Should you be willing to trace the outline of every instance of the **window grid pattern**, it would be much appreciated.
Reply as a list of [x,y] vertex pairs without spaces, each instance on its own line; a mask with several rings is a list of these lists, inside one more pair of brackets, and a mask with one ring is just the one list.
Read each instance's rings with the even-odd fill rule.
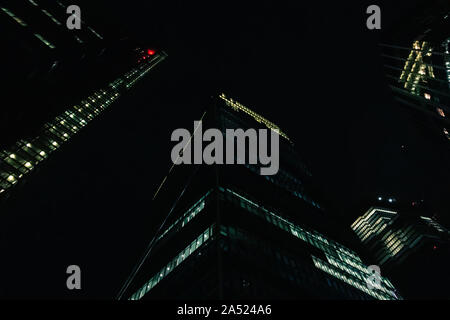
[[152,289],[178,266],[191,255],[204,245],[209,242],[213,235],[215,225],[211,225],[184,249],[180,252],[165,266],[157,273],[129,298],[129,300],[139,300]]
[[[241,195],[229,189],[223,190],[228,194],[228,199],[233,201],[233,197],[240,200],[240,206],[252,213],[264,219],[270,223],[321,250],[328,257],[328,262],[322,261],[312,255],[316,267],[351,285],[356,288],[365,292],[377,299],[389,300],[394,299],[399,299],[393,291],[396,290],[388,279],[381,277],[381,284],[379,288],[373,289],[368,289],[366,280],[371,274],[367,267],[355,253],[347,248],[315,231],[309,231],[294,224]],[[326,270],[333,270],[331,273]]]
[[178,219],[172,224],[158,237],[156,241],[158,241],[163,238],[166,234],[173,230],[174,230],[178,231],[185,226],[201,212],[205,207],[206,203],[206,199],[210,193],[210,191],[209,191],[198,201],[188,210],[186,212],[183,216]]
[[386,227],[397,216],[397,212],[389,210],[378,208],[370,208],[365,214],[357,219],[351,226],[354,231],[361,240],[365,244],[371,239],[375,236],[381,233]]
[[152,60],[141,64],[120,78],[109,84],[107,88],[96,91],[77,105],[72,107],[51,121],[45,124],[41,130],[39,135],[30,140],[20,140],[11,148],[4,150],[0,150],[0,195],[8,190],[18,183],[24,176],[32,171],[53,152],[58,149],[91,121],[110,106],[114,102],[120,97],[120,90],[123,88],[130,89],[138,80],[166,57],[165,53],[157,56]]
[[403,256],[408,255],[416,246],[420,245],[422,239],[426,238],[438,238],[439,233],[446,234],[446,229],[437,223],[432,219],[428,217],[420,217],[421,221],[433,228],[433,231],[438,231],[437,235],[430,234],[430,230],[422,229],[420,223],[413,223],[399,225],[397,222],[398,216],[396,212],[377,208],[370,208],[365,214],[357,219],[351,226],[364,245],[371,245],[374,251],[375,257],[379,264],[383,265],[394,260],[399,259]]

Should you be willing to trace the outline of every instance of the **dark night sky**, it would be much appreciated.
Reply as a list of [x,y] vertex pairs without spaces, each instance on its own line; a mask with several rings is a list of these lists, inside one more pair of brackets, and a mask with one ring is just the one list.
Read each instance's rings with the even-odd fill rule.
[[[435,201],[444,199],[449,174],[442,151],[419,129],[407,111],[394,103],[385,83],[378,45],[382,32],[367,30],[365,9],[373,1],[281,2],[264,0],[248,4],[226,1],[193,2],[181,1],[158,3],[150,1],[87,1],[81,7],[86,19],[96,26],[94,19],[100,16],[99,28],[111,27],[165,49],[170,57],[137,87],[135,95],[120,102],[62,152],[54,157],[39,178],[32,180],[19,192],[31,201],[11,200],[11,208],[16,214],[8,226],[4,244],[9,262],[2,276],[22,274],[21,279],[0,291],[0,296],[109,298],[114,296],[151,236],[151,231],[161,215],[148,211],[151,195],[170,167],[170,132],[179,127],[191,128],[193,121],[199,118],[209,96],[222,91],[276,123],[291,137],[332,204],[332,214],[342,218],[343,225],[349,225],[377,194],[413,200],[422,197]],[[397,21],[415,1],[376,1],[382,8],[384,30]],[[80,293],[68,293],[65,289],[65,266],[78,263],[83,271],[84,290]]]

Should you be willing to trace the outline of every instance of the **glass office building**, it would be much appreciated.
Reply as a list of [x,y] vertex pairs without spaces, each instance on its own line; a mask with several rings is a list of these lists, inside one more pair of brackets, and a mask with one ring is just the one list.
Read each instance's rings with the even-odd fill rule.
[[433,0],[420,2],[417,11],[411,12],[402,23],[393,27],[381,44],[382,55],[384,62],[384,68],[387,80],[395,99],[403,106],[408,107],[417,118],[447,146],[450,141],[450,123],[449,118],[450,106],[450,5],[448,1]]
[[448,230],[433,218],[418,214],[413,214],[406,212],[399,212],[383,208],[372,207],[354,222],[351,227],[360,239],[364,246],[384,272],[397,284],[403,295],[407,298],[448,298],[447,288],[449,283],[447,273],[450,257],[449,244],[450,234]]

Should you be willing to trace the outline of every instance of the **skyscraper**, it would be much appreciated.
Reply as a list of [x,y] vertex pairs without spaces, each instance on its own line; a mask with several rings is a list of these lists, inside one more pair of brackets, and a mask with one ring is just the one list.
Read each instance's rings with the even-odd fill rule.
[[81,18],[81,30],[69,30],[66,25],[66,19],[70,16],[65,12],[68,6],[60,1],[26,0],[9,3],[0,7],[0,21],[2,28],[7,30],[9,44],[5,49],[7,55],[19,63],[11,63],[8,59],[3,61],[5,71],[4,76],[9,81],[6,86],[4,99],[14,102],[3,107],[0,115],[2,121],[0,147],[0,198],[4,198],[11,190],[29,175],[55,151],[66,143],[83,128],[105,111],[122,95],[128,91],[153,68],[166,58],[166,52],[146,48],[139,44],[118,39],[116,35],[102,35]]
[[449,284],[447,272],[450,255],[449,245],[450,235],[449,231],[434,219],[429,217],[408,212],[400,212],[383,208],[372,207],[355,221],[351,227],[374,258],[376,263],[381,267],[382,272],[388,275],[406,298],[449,298],[447,288]]
[[198,165],[186,165],[172,168],[156,192],[153,210],[167,212],[166,217],[118,295],[118,299],[224,299],[269,298],[300,299],[305,298],[328,299],[401,299],[387,278],[381,277],[377,287],[371,288],[367,283],[372,274],[357,254],[352,250],[329,237],[336,228],[330,222],[325,211],[309,187],[312,176],[301,160],[290,137],[272,122],[240,103],[222,94],[215,97],[201,118],[205,127],[220,129],[223,134],[226,129],[266,128],[280,132],[280,167],[277,175],[267,176],[260,175],[259,166],[251,164],[202,166]]
[[448,1],[423,1],[416,11],[410,13],[405,21],[398,25],[394,26],[393,30],[384,38],[381,45],[386,77],[395,99],[403,105],[410,108],[411,112],[427,130],[434,133],[446,146],[450,141],[450,123],[448,118],[450,111],[450,54],[449,50],[450,40],[450,6]]

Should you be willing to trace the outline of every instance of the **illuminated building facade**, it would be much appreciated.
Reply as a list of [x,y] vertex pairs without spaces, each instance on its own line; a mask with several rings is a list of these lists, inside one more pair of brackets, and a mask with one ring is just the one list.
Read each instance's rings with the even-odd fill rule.
[[18,185],[54,152],[61,147],[129,90],[144,76],[157,65],[166,58],[166,53],[153,50],[138,49],[132,44],[113,39],[110,35],[102,35],[82,19],[81,30],[70,31],[66,26],[67,15],[66,10],[70,3],[65,4],[60,1],[32,0],[22,0],[0,5],[0,25],[10,43],[4,50],[12,61],[23,61],[23,63],[10,63],[9,59],[3,62],[4,77],[10,80],[4,88],[5,100],[15,102],[10,105],[5,105],[0,112],[2,123],[0,131],[0,198],[5,198],[14,186]]
[[432,218],[420,215],[400,213],[396,211],[372,206],[364,215],[359,217],[351,226],[367,250],[373,257],[377,265],[381,267],[382,272],[388,275],[406,298],[448,298],[447,287],[449,283],[447,273],[450,259],[449,242],[450,234],[448,230]]
[[[154,209],[169,213],[120,292],[117,298],[134,300],[147,299],[267,299],[271,298],[288,299],[351,299],[360,300],[383,299],[401,299],[388,279],[383,277],[379,287],[370,290],[365,280],[371,275],[367,267],[356,253],[328,236],[335,227],[328,222],[326,213],[309,187],[308,181],[312,176],[296,153],[292,140],[275,124],[238,102],[222,94],[215,98],[212,107],[207,109],[203,118],[204,126],[226,129],[266,127],[280,132],[280,170],[274,176],[261,176],[256,165],[194,166],[179,166],[168,175],[159,191]],[[166,199],[176,200],[166,205]]]
[[411,12],[406,21],[396,27],[390,36],[385,38],[381,46],[387,80],[396,100],[404,106],[411,108],[413,114],[432,131],[436,133],[444,143],[450,141],[450,123],[449,119],[450,109],[450,22],[450,5],[448,1],[432,0],[434,1],[423,1],[417,12]]

